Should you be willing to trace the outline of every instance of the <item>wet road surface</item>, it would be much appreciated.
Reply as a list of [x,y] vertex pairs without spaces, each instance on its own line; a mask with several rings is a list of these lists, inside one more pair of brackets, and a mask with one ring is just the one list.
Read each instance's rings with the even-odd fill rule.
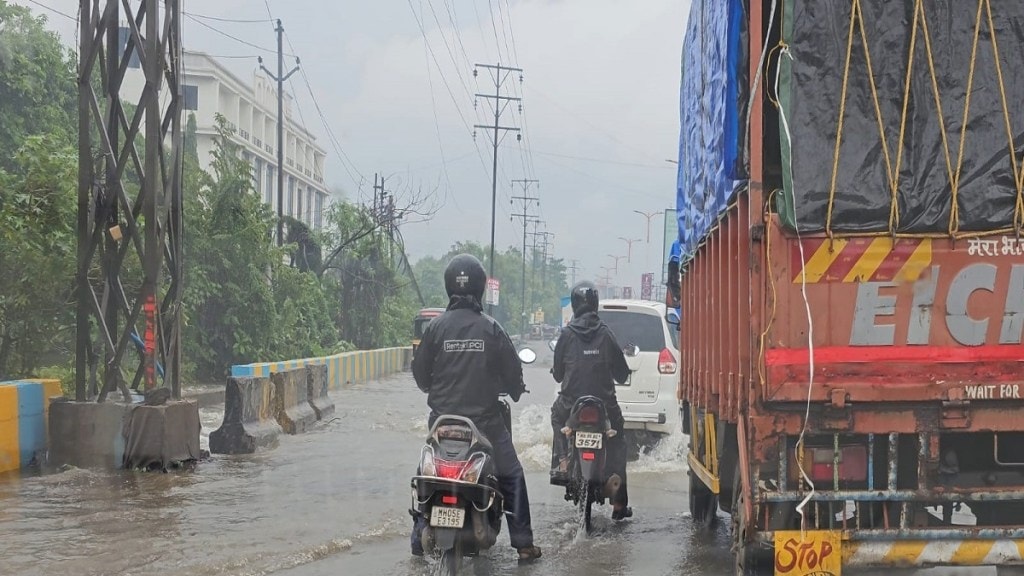
[[[434,563],[408,555],[410,481],[426,431],[424,398],[407,374],[331,392],[338,408],[335,419],[302,436],[283,437],[278,448],[252,456],[215,456],[191,473],[160,474],[74,470],[44,476],[0,479],[0,575],[58,574],[103,575],[183,574],[228,576],[429,575]],[[627,522],[612,523],[608,506],[595,508],[595,534],[581,538],[573,505],[563,500],[563,490],[547,484],[550,437],[547,411],[556,391],[548,373],[548,354],[525,370],[530,393],[513,407],[515,443],[527,472],[536,543],[544,549],[544,559],[530,566],[518,566],[504,529],[495,548],[468,563],[467,573],[482,575],[726,575],[732,573],[727,517],[711,535],[695,530],[686,513],[685,436],[673,435],[629,466],[630,499],[637,516]],[[210,431],[220,425],[221,411],[202,410],[204,449]],[[970,571],[910,571],[903,574],[994,574],[990,568]]]

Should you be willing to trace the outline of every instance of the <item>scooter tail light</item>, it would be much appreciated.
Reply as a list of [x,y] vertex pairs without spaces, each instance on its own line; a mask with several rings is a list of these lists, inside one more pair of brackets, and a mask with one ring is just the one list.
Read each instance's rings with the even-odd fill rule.
[[451,479],[456,480],[461,478],[463,470],[467,462],[462,461],[448,461],[440,459],[434,459],[434,464],[436,468],[437,472],[436,476],[440,478]]
[[663,348],[659,356],[658,369],[660,374],[675,374],[677,369],[677,363],[671,351],[667,348]]
[[586,452],[582,452],[582,459],[587,461],[591,461],[595,460],[595,456],[596,457],[594,452],[584,451]]

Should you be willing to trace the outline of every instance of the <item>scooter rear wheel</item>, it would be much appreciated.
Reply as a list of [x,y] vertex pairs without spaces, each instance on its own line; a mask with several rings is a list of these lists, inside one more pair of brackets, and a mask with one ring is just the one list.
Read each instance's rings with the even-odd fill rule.
[[463,557],[463,547],[461,542],[457,540],[452,548],[447,549],[443,551],[438,566],[437,576],[456,576],[461,568]]

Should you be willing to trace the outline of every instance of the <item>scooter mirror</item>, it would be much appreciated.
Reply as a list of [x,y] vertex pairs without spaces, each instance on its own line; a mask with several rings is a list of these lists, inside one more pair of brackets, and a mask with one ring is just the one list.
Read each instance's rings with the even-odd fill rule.
[[634,345],[628,345],[623,348],[623,353],[628,357],[635,357],[639,355],[640,350],[638,346]]
[[531,364],[536,360],[537,356],[533,350],[529,348],[523,348],[519,350],[518,355],[522,363],[527,364]]
[[556,349],[557,339],[553,339],[548,342],[548,347],[552,352]]

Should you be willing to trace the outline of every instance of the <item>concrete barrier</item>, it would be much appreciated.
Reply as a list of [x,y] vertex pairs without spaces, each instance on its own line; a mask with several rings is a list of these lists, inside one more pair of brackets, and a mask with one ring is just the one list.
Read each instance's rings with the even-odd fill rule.
[[256,363],[232,366],[230,374],[234,377],[262,377],[287,370],[309,366],[327,366],[328,370],[327,381],[329,390],[336,390],[345,386],[370,381],[396,373],[408,370],[411,354],[411,347],[396,347],[376,350],[364,350],[349,352],[328,356],[286,361]]
[[328,366],[324,365],[313,365],[305,367],[307,374],[308,394],[309,402],[315,413],[318,420],[323,420],[331,416],[335,411],[335,404],[330,398],[328,392],[329,387],[328,376]]
[[49,432],[50,439],[49,463],[59,466],[67,464],[82,468],[119,469],[123,467],[126,444],[124,430],[133,406],[114,402],[97,403],[60,401],[52,403],[50,411]]
[[317,415],[310,402],[308,376],[309,372],[306,367],[296,369],[290,369],[272,374],[271,378],[276,390],[274,409],[277,421],[285,432],[289,434],[302,434],[317,421]]
[[54,398],[62,395],[59,380],[26,380],[22,381],[0,383],[0,472],[18,470],[41,462],[46,458],[48,432],[47,427],[50,401]]
[[210,434],[210,452],[220,454],[247,454],[255,452],[259,448],[275,444],[282,430],[276,418],[275,409],[277,389],[268,376],[255,378],[239,377],[229,377],[225,391],[225,414],[221,427]]

